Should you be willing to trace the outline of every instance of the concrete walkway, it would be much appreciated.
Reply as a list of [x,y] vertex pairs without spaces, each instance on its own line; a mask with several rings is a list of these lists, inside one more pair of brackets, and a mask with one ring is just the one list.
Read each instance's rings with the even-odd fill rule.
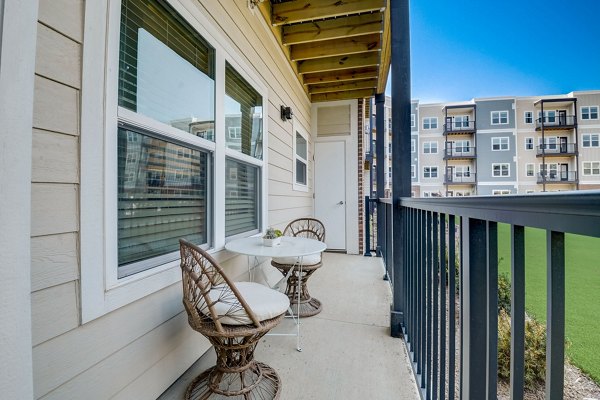
[[[375,400],[400,399],[420,399],[409,363],[403,340],[389,337],[389,312],[391,293],[388,284],[382,280],[383,270],[380,259],[331,253],[324,253],[324,266],[313,274],[309,282],[310,294],[323,302],[323,311],[318,315],[301,320],[302,353],[296,351],[296,337],[266,336],[257,347],[255,358],[272,366],[280,375],[282,382],[282,400],[332,400],[371,399]],[[182,399],[187,384],[202,371],[215,363],[215,353],[211,350],[198,360],[185,374],[161,396],[160,400]],[[286,319],[272,332],[279,333],[294,332],[294,326],[290,319]]]

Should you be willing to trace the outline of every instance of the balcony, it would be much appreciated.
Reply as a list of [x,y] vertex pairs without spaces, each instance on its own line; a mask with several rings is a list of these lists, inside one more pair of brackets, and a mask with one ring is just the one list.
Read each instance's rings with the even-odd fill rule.
[[443,134],[446,135],[472,134],[476,132],[476,126],[475,119],[471,121],[447,122],[444,125],[444,129]]
[[557,157],[568,157],[577,155],[577,148],[575,143],[553,143],[551,144],[544,144],[537,146],[537,157],[543,157],[541,156],[550,157],[554,156]]
[[[565,266],[572,262],[571,255],[567,260],[569,234],[588,238],[600,238],[600,191],[518,196],[423,199],[419,198],[402,198],[399,203],[386,198],[378,201],[378,212],[383,214],[379,237],[387,273],[391,276],[395,307],[398,311],[402,335],[409,348],[414,371],[422,391],[422,398],[458,398],[471,399],[524,398],[525,332],[525,287],[534,279],[530,274],[533,261],[526,254],[526,229],[535,228],[542,231],[534,246],[547,254],[544,271],[547,281],[544,293],[546,308],[546,364],[545,387],[546,399],[576,398],[564,394],[564,386],[574,384],[565,372]],[[512,289],[510,303],[512,325],[510,393],[501,394],[497,382],[498,310],[498,275],[500,263],[503,259],[510,264]],[[596,301],[593,293],[584,293],[581,298],[585,302]],[[507,261],[505,248],[500,245],[503,241],[511,254]],[[570,296],[583,291],[567,289]],[[393,234],[394,240],[387,240]]]
[[462,147],[458,146],[456,147],[446,147],[444,155],[444,160],[461,159],[472,159],[476,158],[476,150],[474,146],[464,146]]
[[[302,354],[295,350],[296,337],[266,336],[256,350],[256,358],[275,368],[282,381],[281,399],[418,399],[419,396],[404,342],[389,336],[389,306],[391,299],[390,284],[382,279],[383,270],[381,258],[331,253],[323,253],[323,266],[310,281],[311,293],[320,299],[324,305],[323,311],[316,316],[302,319]],[[179,400],[183,398],[187,384],[204,370],[215,364],[215,353],[211,350],[203,355],[192,367],[161,396],[158,400]],[[292,319],[285,319],[272,333],[287,333],[294,330]]]
[[541,130],[543,125],[544,130],[560,130],[573,129],[576,127],[577,123],[576,117],[573,115],[557,115],[555,116],[551,116],[541,117],[536,119],[535,130],[537,131]]
[[445,174],[444,179],[444,183],[447,185],[471,185],[476,183],[476,173],[470,173]]
[[577,171],[550,171],[548,172],[541,172],[537,174],[537,183],[540,184],[546,183],[547,184],[564,184],[577,183],[578,179]]

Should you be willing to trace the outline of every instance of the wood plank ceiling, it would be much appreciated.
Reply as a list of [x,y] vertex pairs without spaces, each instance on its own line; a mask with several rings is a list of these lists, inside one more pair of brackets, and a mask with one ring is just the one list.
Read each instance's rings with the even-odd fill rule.
[[390,45],[389,0],[267,0],[259,3],[260,10],[280,44],[298,78],[303,85],[312,102],[362,98],[369,97],[384,92],[390,65]]

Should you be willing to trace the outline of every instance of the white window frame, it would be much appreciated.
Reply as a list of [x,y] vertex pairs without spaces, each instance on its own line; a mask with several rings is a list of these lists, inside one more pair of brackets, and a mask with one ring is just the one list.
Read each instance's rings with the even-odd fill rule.
[[[508,137],[492,137],[491,140],[491,150],[494,151],[509,151],[510,149],[510,138]],[[494,149],[494,148],[495,143],[496,144],[498,145],[498,149]],[[506,148],[503,148],[504,144]]]
[[[590,106],[582,106],[580,109],[581,116],[581,120],[598,120],[600,117],[600,107],[596,105],[592,105]],[[595,109],[596,118],[591,118],[592,110],[594,107]],[[587,118],[583,118],[585,114],[589,115],[588,116]],[[584,109],[587,109],[587,113],[585,113],[584,115]]]
[[[438,118],[436,117],[427,117],[423,118],[423,129],[426,130],[433,130],[438,128]],[[432,127],[433,123],[434,121],[435,123],[435,127]],[[427,126],[426,128],[426,124],[427,122]]]
[[[299,122],[295,117],[293,123],[293,151],[292,155],[293,161],[293,177],[292,175],[293,190],[297,191],[308,192],[309,172],[309,165],[308,160],[310,153],[310,147],[309,136],[306,130]],[[305,185],[297,182],[296,179],[296,163],[297,159],[306,164],[306,181],[307,181]],[[298,133],[306,140],[307,146],[307,159],[303,159],[302,157],[298,156],[297,152],[296,133]]]
[[416,166],[415,164],[411,164],[411,178],[413,178],[413,179],[417,177],[416,172]]
[[[491,111],[490,116],[491,116],[490,123],[492,125],[506,125],[510,123],[509,117],[509,113],[506,109],[501,111]],[[494,114],[498,114],[498,122],[494,124]],[[506,116],[506,122],[502,122],[502,115],[505,114]]]
[[[524,146],[526,151],[533,150],[535,149],[534,137],[526,137],[524,142]],[[532,146],[530,147],[532,148],[528,148],[528,145]]]
[[[526,163],[525,166],[525,170],[526,174],[524,174],[528,177],[534,177],[535,175],[535,167],[534,163]],[[531,166],[531,175],[529,174],[530,170],[529,169]]]
[[[210,20],[197,8],[186,8],[178,2],[169,3],[215,50],[215,142],[195,137],[148,117],[118,107],[118,83],[119,41],[121,14],[121,3],[117,1],[90,1],[85,4],[84,36],[81,105],[81,165],[80,212],[81,323],[86,323],[180,281],[181,275],[178,259],[118,280],[117,241],[117,176],[117,154],[116,137],[117,121],[121,120],[136,127],[160,131],[164,139],[178,140],[185,134],[185,142],[212,153],[213,163],[212,192],[209,236],[212,247],[209,251],[214,253],[223,249],[225,242],[225,204],[225,159],[229,157],[260,167],[260,230],[267,225],[268,207],[267,181],[268,173],[268,93],[267,84],[251,65],[245,63],[239,52]],[[226,60],[263,97],[263,160],[258,160],[226,147],[224,108],[225,86],[225,66]]]
[[[422,147],[423,154],[438,154],[438,150],[439,146],[437,141],[426,141],[424,142],[423,143],[423,149]],[[431,150],[435,149],[435,151]],[[426,150],[427,147],[427,152]]]
[[416,151],[416,139],[411,139],[411,153],[417,152]]
[[[533,113],[533,111],[525,111],[524,114],[524,124],[533,124],[534,120]],[[528,119],[529,116],[530,122],[527,121]]]
[[496,196],[501,195],[509,195],[511,194],[511,190],[509,189],[495,189],[493,190],[492,191],[492,195]]
[[[439,170],[438,166],[424,166],[423,169],[423,178],[426,179],[435,179],[439,177]],[[429,169],[429,176],[426,176],[426,169]],[[432,176],[434,169],[435,171],[435,176]]]
[[[503,178],[510,177],[510,163],[492,163],[492,177],[497,178]],[[500,168],[500,175],[495,175],[495,166],[499,166]],[[506,167],[507,174],[505,175],[502,174],[503,166],[507,166]]]
[[[587,133],[582,135],[582,139],[581,143],[583,148],[595,148],[600,147],[600,134],[596,133]],[[585,146],[586,138],[587,137],[588,137],[587,141],[589,142],[589,145]],[[596,143],[596,145],[594,145],[594,140]]]
[[416,126],[416,115],[413,113],[411,113],[411,128],[417,127]]
[[[583,176],[600,176],[600,161],[584,161],[582,164],[582,172]],[[595,168],[597,171],[598,169],[597,173],[594,173]],[[589,170],[588,174],[585,170]]]

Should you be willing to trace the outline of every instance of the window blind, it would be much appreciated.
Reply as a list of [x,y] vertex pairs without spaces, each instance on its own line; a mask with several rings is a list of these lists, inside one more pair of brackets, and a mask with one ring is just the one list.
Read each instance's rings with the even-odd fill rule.
[[259,208],[260,204],[259,199],[259,168],[236,160],[231,158],[226,158],[226,183],[225,206],[225,228],[227,237],[233,236],[238,234],[251,232],[259,230]]

